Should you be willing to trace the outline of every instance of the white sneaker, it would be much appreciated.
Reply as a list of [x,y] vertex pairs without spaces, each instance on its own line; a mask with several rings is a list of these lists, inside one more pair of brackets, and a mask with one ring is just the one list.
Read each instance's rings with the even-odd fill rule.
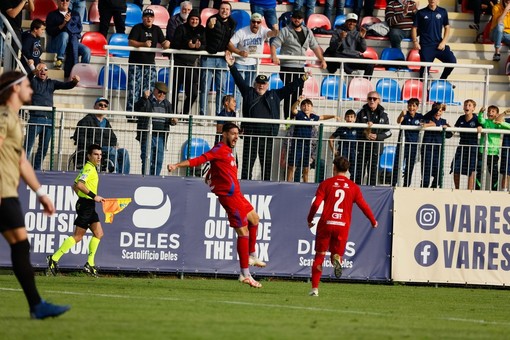
[[311,288],[313,289],[309,292],[309,296],[316,297],[320,296],[319,295],[318,288]]
[[262,288],[262,286],[258,281],[254,280],[252,276],[251,275],[246,277],[241,274],[240,273],[239,280],[240,282],[246,284],[247,284],[254,288]]
[[249,265],[251,266],[262,267],[266,267],[266,263],[257,258],[258,257],[253,256],[249,256]]

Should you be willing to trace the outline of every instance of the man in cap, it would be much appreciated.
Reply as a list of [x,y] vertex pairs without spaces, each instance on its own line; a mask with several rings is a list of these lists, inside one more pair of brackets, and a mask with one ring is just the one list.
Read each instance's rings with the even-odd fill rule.
[[[126,111],[133,111],[133,106],[135,99],[143,94],[143,92],[153,87],[156,79],[155,56],[155,52],[134,51],[130,51],[129,62],[127,100]],[[170,48],[170,43],[165,37],[160,27],[153,24],[154,20],[154,11],[148,8],[143,11],[142,22],[133,26],[128,37],[128,45],[134,47],[143,47],[156,48],[159,42],[164,49]]]
[[[361,27],[359,31],[357,29],[358,16],[354,13],[348,13],[346,17],[345,23],[335,30],[331,38],[329,46],[325,53],[326,56],[340,58],[353,58],[364,59],[363,54],[367,47],[365,38],[366,32],[365,28]],[[364,70],[364,75],[368,77],[372,75],[374,70],[374,64],[366,64],[344,63],[344,69],[347,74],[351,74],[355,70]],[[328,62],[327,70],[331,73],[335,73],[341,63],[335,62]]]
[[[307,49],[310,48],[321,62],[321,68],[325,69],[327,65],[324,59],[322,49],[315,38],[311,30],[303,25],[304,16],[302,11],[295,11],[292,13],[291,24],[282,29],[278,35],[272,40],[271,47],[271,54],[273,63],[280,65],[280,77],[284,84],[288,84],[299,78],[304,72],[304,61],[286,60],[280,61],[277,55],[276,50],[281,47],[280,55],[299,56],[306,56]],[[290,114],[291,104],[298,100],[298,88],[291,95],[284,97],[284,117],[288,118]]]
[[[308,78],[310,73],[304,73],[292,82],[279,89],[269,90],[269,78],[264,75],[258,75],[255,79],[253,87],[247,85],[234,64],[234,59],[230,51],[225,51],[225,59],[236,84],[243,98],[242,112],[244,118],[275,119],[280,119],[280,102],[301,87]],[[261,122],[262,123],[243,123],[243,135],[244,133],[241,179],[252,179],[252,170],[258,154],[262,172],[262,180],[269,181],[271,178],[271,168],[273,149],[273,136],[277,136],[279,129],[279,124],[269,124]]]
[[[237,31],[230,40],[228,46],[228,50],[241,56],[236,59],[235,63],[236,67],[244,78],[247,85],[250,86],[253,82],[255,75],[257,60],[256,58],[248,58],[249,54],[263,54],[264,42],[269,38],[275,37],[277,35],[277,31],[272,31],[265,27],[262,27],[262,15],[258,13],[254,13],[251,17],[250,25]],[[237,102],[241,96],[237,88],[235,95]]]
[[[149,159],[150,168],[148,174],[159,176],[161,171],[164,157],[164,151],[170,127],[177,124],[177,119],[166,117],[139,117],[137,125],[137,134],[136,139],[140,141],[141,150],[142,172],[144,176],[147,172],[146,160]],[[148,90],[144,91],[143,95],[134,105],[135,111],[140,112],[149,112],[163,114],[169,114],[173,113],[172,104],[165,98],[168,91],[166,84],[162,82],[156,82],[152,93]],[[150,121],[152,124],[152,136],[148,135]],[[146,154],[149,148],[151,154]]]
[[95,100],[94,108],[97,112],[88,114],[78,122],[77,127],[72,137],[77,147],[77,151],[82,152],[82,154],[77,153],[75,157],[84,159],[76,159],[75,164],[79,163],[84,164],[86,160],[85,150],[91,144],[96,144],[100,146],[103,154],[103,158],[110,160],[113,165],[113,169],[107,169],[108,171],[126,174],[129,174],[130,168],[130,164],[129,155],[126,149],[118,147],[118,141],[116,136],[109,121],[106,117],[106,111],[109,107],[109,100],[103,97],[100,97]]

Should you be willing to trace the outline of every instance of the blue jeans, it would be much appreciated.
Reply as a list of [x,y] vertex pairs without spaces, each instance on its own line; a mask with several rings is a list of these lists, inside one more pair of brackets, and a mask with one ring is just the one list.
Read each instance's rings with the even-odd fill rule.
[[[316,2],[315,0],[295,0],[294,6],[293,10],[299,10],[305,13],[305,22],[306,22],[310,15],[314,13],[314,10]],[[307,10],[303,10],[303,6],[305,6]]]
[[[166,134],[165,132],[153,132],[151,137],[150,154],[150,164],[149,175],[154,175],[159,176],[161,172],[162,168],[164,153]],[[142,175],[146,175],[146,169],[147,147],[148,149],[147,140],[147,134],[148,133],[144,132],[140,140],[141,148]]]
[[221,110],[221,98],[226,95],[226,86],[227,80],[226,61],[221,57],[202,57],[201,62],[202,67],[200,81],[200,115],[208,115],[208,95],[214,77],[215,89],[216,93],[215,112],[211,115],[214,115]]
[[134,104],[142,95],[145,90],[149,90],[152,91],[157,78],[156,77],[156,69],[154,65],[130,65],[128,69],[128,79],[127,98],[126,111],[133,111]]
[[35,117],[28,120],[28,129],[26,137],[24,149],[26,150],[27,159],[30,159],[31,151],[37,136],[39,136],[38,147],[35,158],[33,166],[35,170],[41,170],[42,164],[47,153],[52,135],[52,120],[47,118],[39,117]]
[[123,148],[109,147],[102,147],[103,154],[107,156],[115,166],[115,173],[129,174],[130,170],[130,163],[129,154],[127,150]]
[[[57,54],[57,59],[62,60],[64,59],[69,39],[69,34],[66,32],[62,32],[55,37],[52,37],[47,45],[48,52]],[[78,53],[81,58],[81,63],[90,63],[91,56],[91,52],[89,48],[83,44],[79,43],[78,48]]]
[[[249,86],[253,86],[254,81],[256,76],[255,72],[256,68],[256,65],[242,65],[235,63],[236,67],[241,75],[242,75],[244,79],[246,84]],[[242,101],[243,99],[238,87],[236,85],[235,88],[235,97],[237,104],[237,108],[242,108]]]
[[503,41],[506,45],[510,45],[510,34],[504,32],[504,25],[502,24],[497,24],[491,32],[491,38],[494,42],[494,45],[497,49],[501,48],[501,45]]
[[[333,17],[332,12],[334,5],[335,0],[326,0],[325,6],[324,9],[324,14],[330,21],[333,29],[334,24],[334,20],[335,18]],[[336,12],[336,16],[345,14],[344,13],[345,3],[345,0],[337,0]]]
[[268,28],[272,29],[274,25],[277,25],[278,23],[276,11],[276,8],[268,8],[258,5],[250,4],[250,9],[252,14],[254,13],[258,13],[264,16]]
[[80,18],[82,22],[87,21],[86,14],[85,16],[86,10],[86,0],[71,0],[70,3],[69,9],[73,11],[78,12],[80,16]]

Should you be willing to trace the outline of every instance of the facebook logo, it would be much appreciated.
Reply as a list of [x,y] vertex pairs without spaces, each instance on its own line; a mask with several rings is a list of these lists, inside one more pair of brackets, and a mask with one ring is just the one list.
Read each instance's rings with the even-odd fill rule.
[[418,226],[425,230],[431,230],[437,226],[439,222],[440,218],[440,214],[438,209],[434,206],[429,204],[425,204],[419,208],[416,214],[416,219]]
[[414,255],[416,262],[420,265],[424,267],[428,267],[432,265],[437,261],[438,255],[438,250],[435,244],[430,241],[421,241],[415,248]]

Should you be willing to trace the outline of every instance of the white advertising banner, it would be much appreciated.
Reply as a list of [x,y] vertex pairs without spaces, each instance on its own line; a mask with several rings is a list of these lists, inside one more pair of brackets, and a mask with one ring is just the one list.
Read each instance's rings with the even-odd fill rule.
[[396,281],[401,281],[499,285],[510,286],[510,197],[508,193],[496,192],[439,189],[433,190],[406,188],[395,188],[394,199],[394,219],[392,257],[392,278]]

